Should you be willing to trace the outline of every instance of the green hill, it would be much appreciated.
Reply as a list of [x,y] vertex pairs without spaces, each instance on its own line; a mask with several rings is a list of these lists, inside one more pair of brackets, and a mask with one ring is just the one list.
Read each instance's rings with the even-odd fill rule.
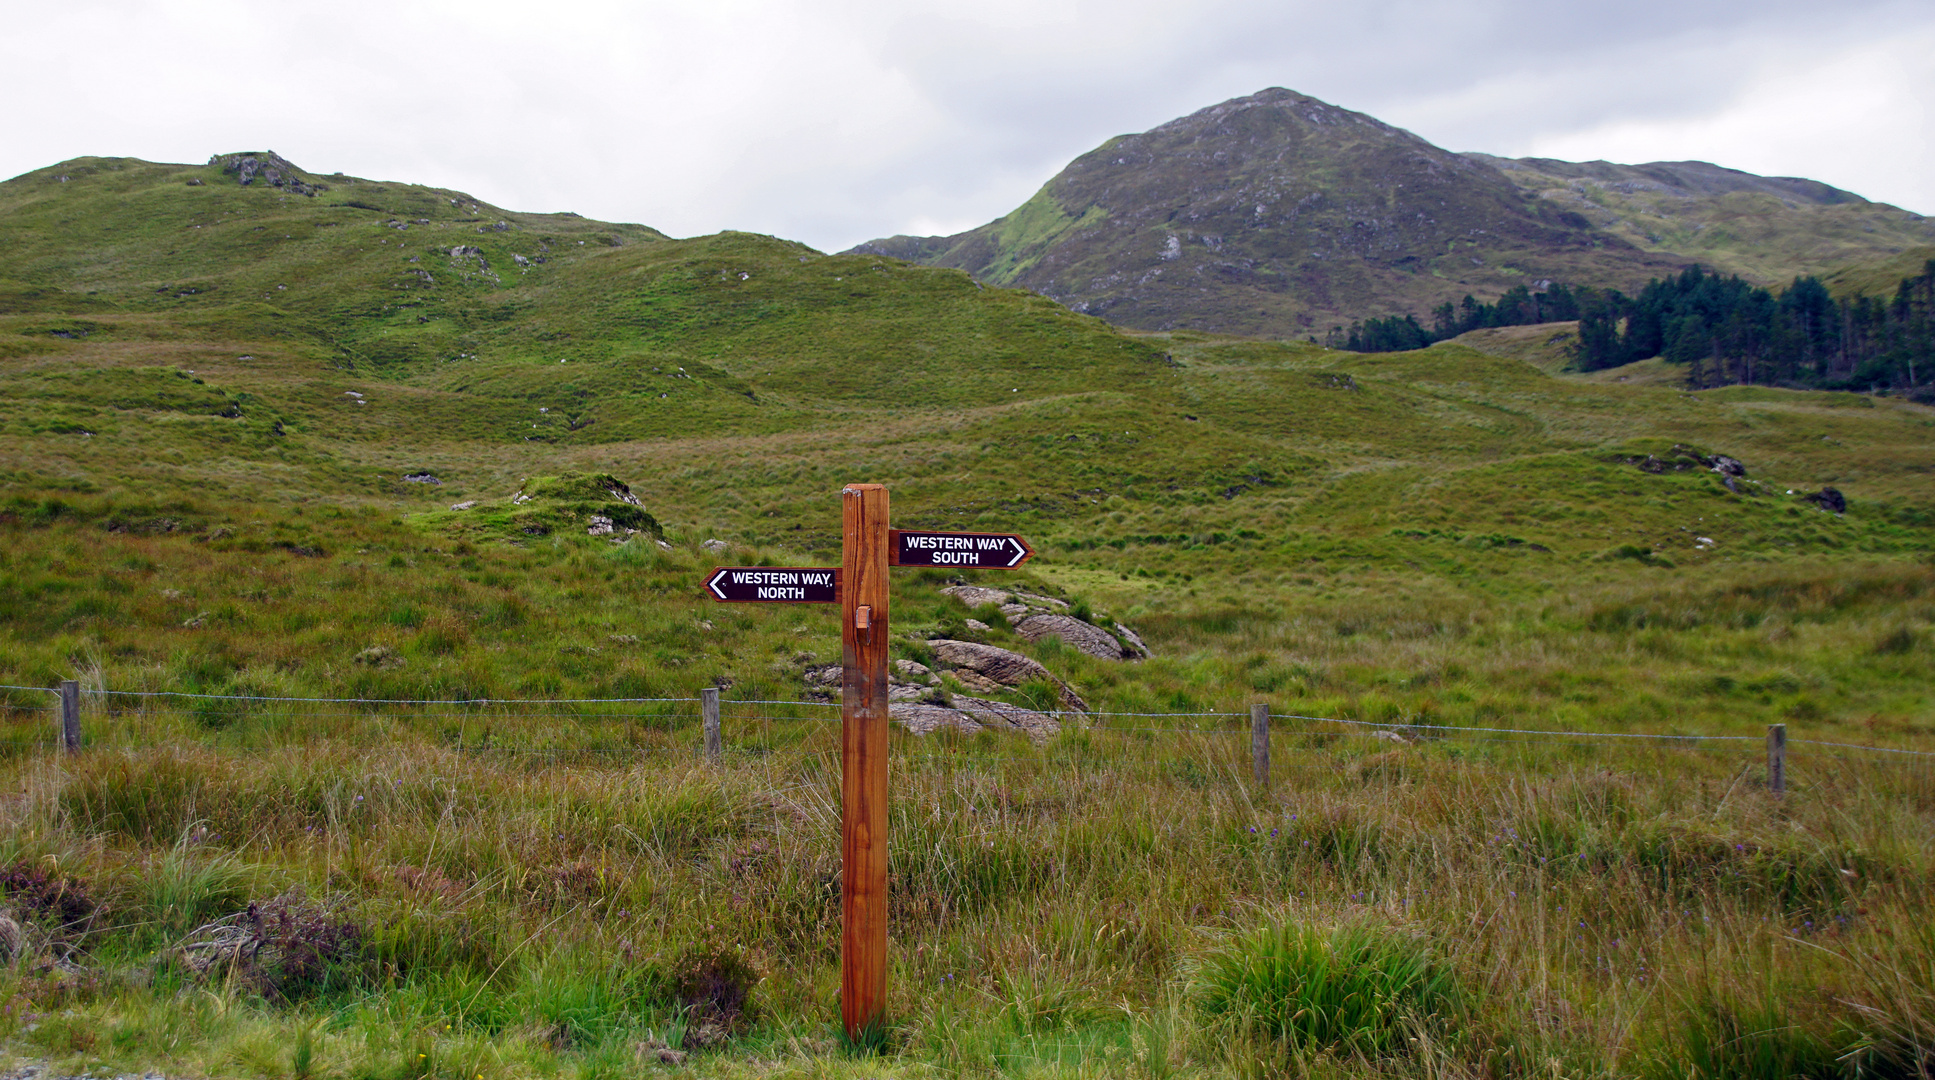
[[1885,259],[1844,267],[1824,277],[1824,282],[1837,298],[1866,295],[1888,301],[1893,299],[1902,281],[1928,272],[1928,264],[1935,259],[1935,244],[1905,248]]
[[[1418,353],[1374,357],[1178,331],[1130,335],[1025,290],[980,286],[965,273],[862,254],[827,256],[779,239],[733,233],[676,241],[645,227],[504,211],[457,192],[307,173],[265,153],[188,166],[87,158],[0,183],[0,261],[10,276],[0,326],[0,481],[16,504],[11,521],[184,522],[183,544],[254,521],[268,531],[233,557],[282,541],[341,554],[369,546],[373,518],[336,540],[311,508],[388,514],[407,524],[378,545],[405,550],[502,545],[501,558],[528,559],[502,528],[450,531],[452,503],[509,499],[528,477],[598,473],[629,483],[644,511],[685,544],[715,536],[787,559],[829,558],[837,488],[860,478],[890,483],[901,522],[1024,530],[1043,548],[1040,587],[1090,591],[1097,605],[1184,622],[1208,611],[1382,603],[1399,594],[1467,604],[1497,588],[1534,596],[1555,576],[1617,584],[1657,570],[1601,558],[1636,543],[1688,568],[1851,552],[1904,558],[1924,544],[1930,413],[1911,404],[1842,395],[1687,393],[1626,371],[1560,378],[1567,326],[1488,331]],[[39,630],[12,639],[14,678],[43,681],[64,664],[66,634],[141,635],[136,625],[28,606],[15,612]],[[1752,484],[1735,496],[1710,474],[1651,479],[1620,462],[1681,441],[1748,461]],[[1501,549],[1454,545],[1428,559],[1409,530],[1517,538]],[[1849,494],[1849,517],[1822,517],[1798,497],[1828,484]],[[174,624],[130,654],[166,664]],[[231,671],[255,665],[246,635],[232,639]],[[1402,141],[1401,133],[1359,124],[1354,138]],[[1485,492],[1538,490],[1533,506]],[[344,628],[337,648],[354,652],[359,630]]]
[[[1889,1075],[1926,1072],[1934,889],[1926,759],[1849,747],[1934,752],[1935,411],[1895,397],[1737,387],[1691,393],[1641,367],[1565,375],[1571,325],[1484,330],[1416,352],[1371,355],[1193,330],[1125,331],[1030,291],[976,283],[966,272],[734,233],[675,241],[645,227],[505,211],[456,192],[308,172],[262,153],[191,166],[89,158],[0,183],[0,766],[9,831],[0,858],[0,1047],[58,1074],[485,1080],[691,1075],[1687,1075]],[[839,559],[841,485],[886,483],[896,525],[1022,533],[1038,552],[1022,570],[971,578],[1064,601],[1067,611],[1145,638],[1147,659],[1099,658],[947,595],[952,570],[896,570],[886,624],[894,660],[938,664],[935,637],[971,637],[1027,655],[1093,708],[1037,742],[1001,731],[891,732],[891,1024],[876,1047],[839,1045],[839,740],[822,682],[842,651],[836,610],[711,603],[700,588],[713,565],[827,565]],[[84,688],[82,752],[59,754],[46,690],[66,678]],[[1760,780],[1767,724],[1792,726],[1790,791],[1775,798]],[[1252,782],[1249,706],[1273,709],[1273,781]],[[702,759],[698,692],[722,687],[724,757]],[[1062,688],[1040,678],[983,692],[1020,708],[1054,707]],[[1525,215],[1510,237],[1590,234]],[[915,693],[962,704],[961,672]],[[1350,137],[1402,148],[1400,135],[1362,124]]]
[[1701,162],[1661,162],[1632,166],[1603,162],[1573,163],[1544,159],[1506,159],[1471,153],[1468,157],[1491,164],[1527,193],[1577,214],[1639,248],[1692,262],[1766,286],[1781,286],[1804,274],[1826,278],[1848,266],[1901,263],[1901,270],[1869,293],[1890,295],[1899,279],[1921,272],[1921,263],[1897,258],[1906,250],[1935,242],[1935,220],[1810,180],[1762,177]]

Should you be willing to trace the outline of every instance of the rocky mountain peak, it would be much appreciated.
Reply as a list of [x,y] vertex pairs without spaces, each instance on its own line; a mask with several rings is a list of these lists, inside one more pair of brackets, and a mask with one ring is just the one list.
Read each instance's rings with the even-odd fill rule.
[[1442,149],[1383,121],[1277,86],[1215,105],[1140,133],[1117,137],[1075,160],[1018,210],[987,226],[951,237],[894,237],[855,249],[965,269],[984,281],[1032,288],[1079,310],[1140,330],[1195,329],[1275,336],[1310,336],[1367,315],[1428,310],[1471,293],[1497,295],[1514,285],[1547,279],[1635,285],[1675,266],[1593,226],[1585,217],[1528,195],[1491,164]]

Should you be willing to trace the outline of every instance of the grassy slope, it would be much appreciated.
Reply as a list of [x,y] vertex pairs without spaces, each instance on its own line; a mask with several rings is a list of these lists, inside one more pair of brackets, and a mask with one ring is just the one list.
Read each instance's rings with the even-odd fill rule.
[[[840,484],[887,482],[898,523],[1021,531],[1041,555],[1007,582],[1081,599],[1144,630],[1158,656],[1131,667],[991,634],[1038,657],[1101,708],[1156,712],[1243,708],[1382,721],[1752,735],[1784,718],[1799,737],[1935,748],[1926,675],[1935,606],[1935,411],[1880,398],[1736,388],[1707,392],[1552,374],[1550,339],[1481,339],[1376,357],[1188,332],[1126,336],[1022,291],[977,287],[964,275],[733,234],[674,242],[637,227],[448,207],[449,194],[382,187],[430,227],[330,203],[380,186],[338,179],[314,201],[241,188],[210,169],[94,161],[0,184],[0,252],[12,275],[0,335],[0,684],[368,698],[665,697],[728,679],[733,700],[792,698],[802,669],[838,655],[831,612],[707,605],[696,584],[714,561],[831,562]],[[1274,792],[1243,783],[1240,735],[1070,734],[1040,750],[998,739],[897,740],[895,1054],[950,1070],[1243,1073],[1280,1052],[1197,1014],[1190,967],[1259,921],[1372,922],[1446,958],[1482,1002],[1471,1023],[1384,1070],[1640,1072],[1693,1054],[1699,1019],[1765,1006],[1772,1028],[1827,1039],[1925,1023],[1930,807],[1925,771],[1848,766],[1797,750],[1795,795],[1776,808],[1741,779],[1751,743],[1685,753],[1463,739],[1386,752],[1379,741],[1283,735]],[[98,750],[66,769],[44,758],[43,696],[7,691],[8,854],[57,862],[116,906],[78,984],[14,965],[0,987],[47,1020],[0,1019],[11,1045],[31,1053],[231,1074],[290,1076],[300,1029],[313,1030],[320,1075],[510,1077],[631,1072],[634,1041],[677,1022],[662,977],[690,944],[741,946],[766,975],[766,1014],[744,1049],[703,1059],[708,1072],[870,1072],[827,1053],[837,922],[823,885],[833,852],[826,728],[790,708],[733,709],[730,744],[754,753],[716,773],[687,766],[697,718],[676,704],[549,712],[144,703],[88,717]],[[180,973],[123,978],[200,921],[297,882],[350,901],[383,971],[289,1009],[231,987],[177,999]],[[614,472],[665,525],[669,544],[479,533],[445,507],[565,472]],[[921,659],[923,632],[959,623],[942,574],[902,574],[892,612],[898,655]],[[1627,461],[1682,443],[1742,458],[1754,483],[1735,496],[1704,471],[1648,475]],[[474,747],[586,750],[539,770]],[[1826,483],[1849,495],[1845,518],[1790,497]],[[448,257],[458,242],[483,248],[496,281]],[[1820,922],[1825,953],[1775,950]]]
[[[1768,287],[1783,286],[1802,274],[1827,278],[1848,267],[1899,262],[1897,256],[1935,240],[1935,221],[1897,207],[1858,199],[1835,203],[1819,203],[1757,191],[1689,193],[1654,184],[1644,186],[1551,174],[1526,161],[1503,161],[1505,176],[1531,195],[1588,218],[1593,224],[1642,249],[1705,265]],[[1921,272],[1920,260],[1850,288],[1890,296],[1899,278]]]
[[1928,263],[1935,258],[1935,245],[1905,248],[1889,258],[1861,265],[1848,266],[1825,277],[1824,281],[1837,297],[1864,294],[1892,301],[1902,279],[1926,273]]

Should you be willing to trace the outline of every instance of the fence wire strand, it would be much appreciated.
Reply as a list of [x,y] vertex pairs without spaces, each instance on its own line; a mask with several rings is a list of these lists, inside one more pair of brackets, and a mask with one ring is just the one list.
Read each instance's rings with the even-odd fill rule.
[[[423,719],[474,719],[491,715],[481,710],[499,710],[505,719],[696,720],[700,710],[636,711],[521,711],[527,709],[601,706],[700,705],[701,697],[668,697],[560,699],[402,699],[213,694],[172,691],[130,691],[87,688],[81,694],[103,701],[112,715],[140,715],[148,710],[147,702],[236,702],[289,718],[351,718],[370,715],[366,710],[277,710],[274,705],[352,705],[413,708]],[[1495,736],[1492,741],[1533,742],[1544,740],[1643,740],[1676,744],[1760,742],[1761,736],[1627,732],[1599,732],[1371,721],[1291,713],[1271,713],[1269,720],[1334,725],[1380,733],[1445,738],[1467,735]],[[1162,712],[1030,710],[1091,733],[1221,736],[1250,736],[1248,727],[1123,725],[1107,722],[1113,719],[1248,720],[1247,712],[1209,711]],[[840,702],[808,700],[720,699],[721,719],[765,725],[764,738],[771,739],[773,722],[837,722],[838,715],[790,715],[779,710],[837,710]],[[458,747],[463,752],[538,754],[702,753],[677,747],[586,748]],[[1789,739],[1788,744],[1933,759],[1935,752],[1809,739]],[[5,708],[16,717],[59,713],[58,706]],[[1275,734],[1294,737],[1331,734],[1316,728],[1275,728]],[[52,688],[0,684],[0,690],[59,694]],[[110,701],[123,697],[144,703],[128,711],[115,708]],[[988,710],[970,707],[955,709],[971,717]],[[759,712],[739,711],[749,707],[763,707]]]
[[120,696],[150,698],[172,698],[251,701],[282,701],[302,703],[408,705],[545,705],[663,703],[698,703],[700,698],[617,698],[595,699],[391,699],[268,696],[258,695],[226,695],[162,691],[121,691],[84,689],[81,693],[92,696]]

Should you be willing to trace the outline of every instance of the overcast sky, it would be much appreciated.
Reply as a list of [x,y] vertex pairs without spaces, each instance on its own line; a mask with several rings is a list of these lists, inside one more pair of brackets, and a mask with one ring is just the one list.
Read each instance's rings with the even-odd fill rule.
[[772,233],[833,251],[880,235],[961,231],[1009,212],[1072,158],[1112,135],[1139,131],[1232,97],[1279,85],[1377,116],[1449,149],[1627,162],[1697,158],[1760,173],[1811,177],[1921,213],[1935,213],[1935,2],[1888,0],[1630,0],[1622,4],[1534,0],[1194,0],[974,0],[678,0],[256,2],[252,0],[0,0],[0,177],[88,154],[198,163],[216,152],[272,148],[306,169],[453,187],[505,207],[646,223],[682,237],[730,228]]

